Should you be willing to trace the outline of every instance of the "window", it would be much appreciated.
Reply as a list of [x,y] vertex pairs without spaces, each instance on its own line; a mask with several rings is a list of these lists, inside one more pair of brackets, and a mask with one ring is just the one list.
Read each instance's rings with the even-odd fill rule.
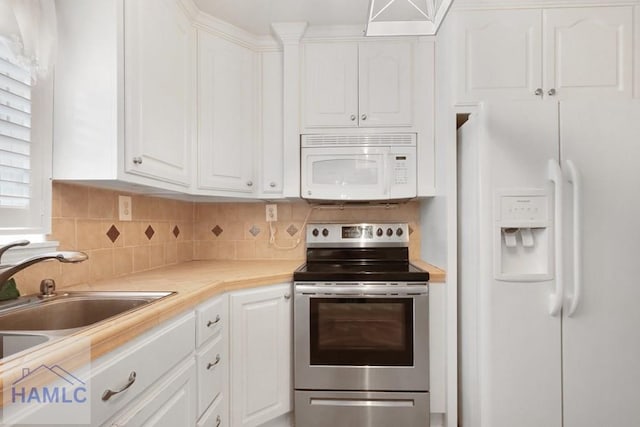
[[31,80],[29,70],[23,68],[10,62],[9,58],[10,52],[4,44],[0,44],[0,187],[0,207],[20,210],[29,208],[30,202],[30,152],[31,130]]
[[18,64],[6,43],[0,41],[0,234],[47,234],[50,230],[51,182],[51,83],[46,79],[39,81],[37,86],[32,86],[31,69]]

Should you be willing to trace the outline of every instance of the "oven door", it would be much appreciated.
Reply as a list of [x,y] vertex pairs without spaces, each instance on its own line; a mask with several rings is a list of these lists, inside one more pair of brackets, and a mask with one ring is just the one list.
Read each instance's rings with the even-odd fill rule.
[[428,344],[428,289],[426,284],[339,283],[316,285],[297,281],[294,311],[295,336],[294,340],[295,376],[295,388],[313,390],[426,391],[429,383]]

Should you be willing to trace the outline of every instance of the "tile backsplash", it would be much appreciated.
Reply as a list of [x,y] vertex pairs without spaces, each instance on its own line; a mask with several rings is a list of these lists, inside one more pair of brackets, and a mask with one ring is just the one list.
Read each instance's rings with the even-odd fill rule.
[[261,259],[281,259],[304,260],[304,228],[305,218],[308,222],[337,221],[369,222],[382,221],[397,221],[408,222],[412,231],[410,235],[410,254],[417,257],[420,252],[420,240],[418,223],[419,215],[418,201],[387,207],[360,206],[356,207],[320,206],[312,207],[304,201],[277,203],[278,221],[273,223],[275,245],[270,243],[270,233],[269,224],[266,220],[265,203],[205,203],[195,205],[194,232],[194,259],[236,259],[240,260]]
[[[418,202],[378,207],[313,207],[302,201],[277,203],[278,221],[273,223],[274,242],[270,243],[270,229],[265,217],[265,203],[194,203],[133,194],[59,182],[53,183],[52,232],[50,239],[60,241],[59,250],[77,250],[86,252],[90,257],[87,261],[77,264],[66,264],[51,262],[37,264],[19,273],[16,277],[21,294],[38,293],[40,280],[52,277],[60,288],[81,283],[87,283],[192,260],[217,260],[287,259],[304,261],[304,221],[351,221],[355,222],[398,221],[408,222],[410,227],[410,255],[419,258],[420,250],[419,209]],[[130,195],[132,199],[132,221],[118,221],[118,195]]]

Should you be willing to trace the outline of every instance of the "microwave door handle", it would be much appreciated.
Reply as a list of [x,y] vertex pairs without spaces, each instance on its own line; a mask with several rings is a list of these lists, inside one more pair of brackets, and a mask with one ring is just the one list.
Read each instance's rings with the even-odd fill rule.
[[383,174],[384,192],[384,196],[390,197],[391,187],[391,182],[393,178],[389,175],[391,174],[390,165],[392,161],[391,158],[392,155],[387,147],[384,152],[383,163]]

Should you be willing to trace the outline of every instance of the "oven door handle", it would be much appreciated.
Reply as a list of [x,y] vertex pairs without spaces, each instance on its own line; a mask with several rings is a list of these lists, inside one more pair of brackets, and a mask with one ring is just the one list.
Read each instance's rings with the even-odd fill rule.
[[307,285],[295,285],[295,291],[297,295],[329,295],[366,297],[371,296],[403,297],[417,295],[424,295],[428,294],[428,287],[425,285],[390,285],[386,286],[374,285],[359,285],[351,286],[329,285],[325,286]]
[[329,398],[311,398],[309,403],[313,406],[331,406],[354,407],[412,407],[416,406],[414,399],[401,399],[387,400],[375,399],[371,400],[365,399],[341,399],[337,398],[333,399]]

